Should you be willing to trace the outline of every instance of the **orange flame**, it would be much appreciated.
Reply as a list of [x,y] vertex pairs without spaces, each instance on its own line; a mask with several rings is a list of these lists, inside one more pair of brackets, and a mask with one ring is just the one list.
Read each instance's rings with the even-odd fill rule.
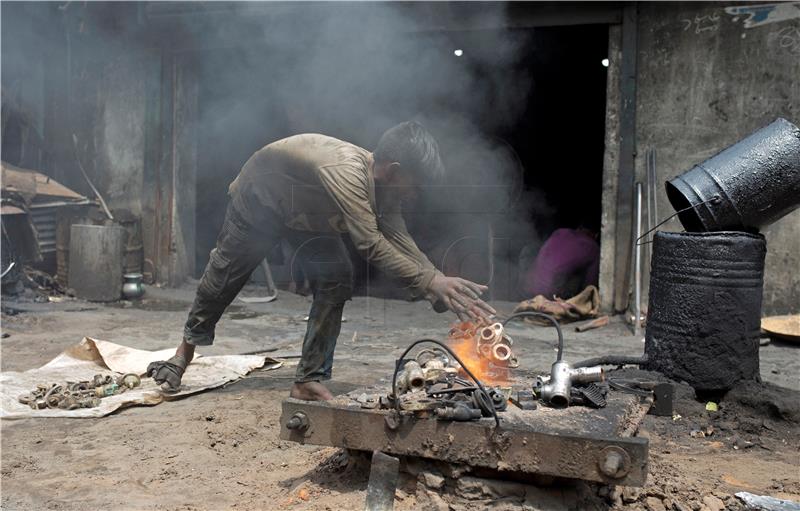
[[[481,355],[478,350],[478,333],[484,325],[468,322],[455,323],[451,329],[448,338],[448,345],[465,365],[481,382],[493,385],[507,383],[509,374],[507,368],[494,365],[489,359]],[[467,373],[461,369],[462,376],[468,377]]]

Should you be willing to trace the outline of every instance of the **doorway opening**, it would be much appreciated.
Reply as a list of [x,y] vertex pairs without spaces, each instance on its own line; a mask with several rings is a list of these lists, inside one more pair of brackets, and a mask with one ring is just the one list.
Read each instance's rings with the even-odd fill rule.
[[[196,259],[197,277],[202,273],[224,217],[228,187],[248,158],[265,144],[303,131],[323,133],[372,149],[384,130],[409,118],[422,121],[437,136],[448,171],[450,192],[423,198],[403,211],[410,233],[438,268],[480,281],[491,281],[492,299],[516,300],[525,297],[524,277],[543,242],[558,228],[585,226],[599,230],[604,143],[608,25],[465,31],[431,31],[380,38],[364,29],[356,33],[326,30],[308,30],[294,34],[294,40],[268,40],[250,46],[202,50],[198,75],[199,96]],[[354,256],[357,292],[401,297],[384,277]],[[274,272],[278,287],[285,287],[298,276],[275,265]]]

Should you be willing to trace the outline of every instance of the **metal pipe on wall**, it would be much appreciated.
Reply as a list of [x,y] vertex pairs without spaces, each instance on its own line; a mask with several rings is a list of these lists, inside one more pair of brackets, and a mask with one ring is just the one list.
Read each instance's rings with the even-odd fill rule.
[[642,247],[638,240],[642,234],[642,182],[635,182],[635,229],[633,245],[634,255],[634,280],[633,313],[633,329],[634,335],[638,337],[641,333],[641,300],[642,278],[641,272],[642,268],[641,259],[641,253]]

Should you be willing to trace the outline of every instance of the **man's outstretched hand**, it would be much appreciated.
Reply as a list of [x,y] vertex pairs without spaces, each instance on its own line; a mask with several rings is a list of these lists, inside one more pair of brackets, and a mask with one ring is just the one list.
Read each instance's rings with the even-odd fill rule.
[[471,319],[486,319],[490,316],[496,314],[495,310],[479,297],[488,289],[488,287],[457,277],[448,277],[437,273],[429,285],[428,290],[432,302],[441,301],[463,321]]
[[169,392],[176,392],[180,389],[182,376],[188,364],[185,358],[176,355],[166,361],[159,361],[150,363],[147,368],[147,375],[153,378],[157,384],[159,384],[164,391]]

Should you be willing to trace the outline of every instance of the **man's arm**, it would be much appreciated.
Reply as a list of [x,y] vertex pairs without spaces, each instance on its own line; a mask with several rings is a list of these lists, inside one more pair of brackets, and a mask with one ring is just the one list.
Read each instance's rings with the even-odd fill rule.
[[417,262],[425,271],[439,272],[424,253],[419,249],[416,243],[408,231],[405,221],[402,215],[399,211],[393,211],[389,212],[383,212],[378,220],[378,225],[380,230],[384,236],[397,250],[410,259]]
[[323,166],[319,172],[321,182],[341,212],[346,226],[355,247],[359,254],[365,259],[409,290],[413,298],[423,297],[436,273],[435,267],[425,258],[427,265],[412,256],[413,250],[401,250],[386,238],[379,228],[377,219],[371,207],[368,194],[368,184],[363,176],[342,166]]
[[435,273],[428,287],[428,293],[425,298],[435,305],[438,301],[457,314],[462,321],[471,318],[485,317],[496,314],[496,311],[478,297],[488,288],[458,277],[448,277],[436,269],[425,254],[418,247],[409,233],[404,219],[398,208],[394,211],[382,214],[379,220],[379,227],[387,238],[397,249],[408,257],[416,261],[423,267]]
[[370,205],[368,194],[368,184],[359,173],[351,172],[344,168],[334,166],[320,168],[320,180],[340,210],[354,245],[361,256],[408,289],[413,299],[424,297],[432,301],[441,301],[461,319],[484,317],[497,313],[478,297],[488,288],[457,277],[447,277],[437,271],[415,244],[406,230],[404,222],[398,223],[397,219],[390,220],[385,227],[390,236],[391,242],[378,226],[378,221]]

